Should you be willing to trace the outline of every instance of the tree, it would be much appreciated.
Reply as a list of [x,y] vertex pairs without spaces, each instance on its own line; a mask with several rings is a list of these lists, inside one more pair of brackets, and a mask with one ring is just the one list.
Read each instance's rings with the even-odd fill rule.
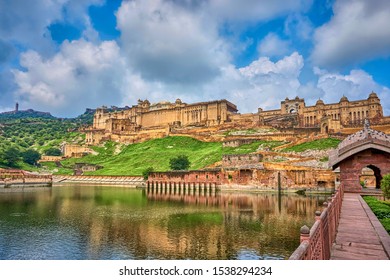
[[50,156],[60,156],[61,154],[61,150],[57,148],[50,148],[46,150],[45,151],[45,155]]
[[9,166],[16,166],[17,161],[19,160],[20,154],[19,150],[13,147],[10,147],[3,152],[2,156],[1,156],[5,164]]
[[37,162],[41,157],[40,153],[34,150],[30,149],[22,153],[22,155],[23,161],[31,165],[35,165]]
[[154,168],[153,167],[149,167],[142,172],[142,173],[144,180],[147,180],[149,176],[150,173],[153,172],[154,172]]
[[383,192],[384,196],[386,199],[390,199],[390,174],[385,174],[387,175],[384,175],[381,181],[381,188]]
[[171,158],[169,162],[171,170],[186,170],[189,168],[190,164],[190,162],[187,156],[185,155],[180,155],[175,158]]

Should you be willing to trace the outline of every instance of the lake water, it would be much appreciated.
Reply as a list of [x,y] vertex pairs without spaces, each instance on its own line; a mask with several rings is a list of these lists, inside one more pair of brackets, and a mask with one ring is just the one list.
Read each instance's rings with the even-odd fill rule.
[[270,193],[250,194],[230,193],[184,194],[153,193],[146,190],[116,187],[88,186],[61,186],[52,188],[14,193],[0,193],[0,259],[93,259],[261,259],[287,259],[299,244],[299,229],[304,224],[311,226],[314,221],[314,213],[325,200],[327,196],[315,196],[281,195]]

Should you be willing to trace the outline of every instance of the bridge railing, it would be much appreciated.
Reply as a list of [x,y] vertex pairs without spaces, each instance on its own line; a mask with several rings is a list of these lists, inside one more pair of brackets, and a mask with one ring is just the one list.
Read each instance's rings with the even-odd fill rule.
[[301,229],[300,242],[301,242],[299,246],[289,258],[291,260],[325,260],[330,259],[331,249],[336,237],[337,227],[339,222],[344,191],[344,187],[341,185],[339,189],[323,205],[325,210],[321,211],[316,211],[316,221],[310,230],[305,224]]

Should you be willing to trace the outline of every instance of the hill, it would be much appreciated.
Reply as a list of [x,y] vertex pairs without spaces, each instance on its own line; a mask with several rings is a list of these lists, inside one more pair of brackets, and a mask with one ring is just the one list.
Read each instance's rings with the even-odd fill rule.
[[274,147],[282,144],[282,142],[270,141],[260,141],[235,148],[230,147],[224,148],[220,142],[203,142],[190,137],[180,136],[174,136],[163,138],[150,140],[142,143],[128,145],[124,145],[113,142],[106,142],[104,146],[98,147],[99,146],[92,147],[96,154],[86,156],[80,159],[68,159],[61,162],[63,168],[58,168],[55,164],[51,163],[44,164],[51,169],[57,169],[59,174],[72,174],[74,163],[91,163],[103,166],[104,168],[88,174],[101,175],[142,175],[142,172],[149,167],[153,167],[157,171],[169,171],[169,159],[181,155],[187,155],[191,164],[189,169],[197,169],[204,168],[221,160],[223,154],[242,154],[255,152],[260,145],[263,147]]
[[81,133],[77,132],[79,127],[88,124],[88,115],[93,116],[94,111],[88,111],[79,117],[71,119],[66,119],[53,117],[50,113],[41,112],[29,109],[31,110],[0,113],[0,167],[8,167],[23,168],[29,170],[37,169],[35,167],[25,164],[18,155],[15,163],[10,165],[4,158],[4,153],[11,148],[19,155],[29,150],[34,150],[38,152],[42,155],[50,148],[60,149],[62,143],[66,142],[75,143],[80,143],[84,142],[84,137]]
[[16,119],[32,118],[51,119],[55,119],[54,115],[53,117],[49,112],[44,112],[36,111],[32,109],[27,109],[29,110],[4,112],[0,113],[0,121],[4,121]]

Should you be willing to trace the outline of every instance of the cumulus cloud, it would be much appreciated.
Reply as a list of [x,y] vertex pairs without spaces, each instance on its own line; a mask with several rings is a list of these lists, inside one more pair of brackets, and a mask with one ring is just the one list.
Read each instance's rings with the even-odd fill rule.
[[4,0],[0,0],[0,39],[21,44],[26,48],[31,48],[49,55],[53,54],[55,47],[52,41],[48,27],[51,23],[58,22],[66,20],[76,22],[85,20],[85,10],[91,5],[97,5],[102,4],[103,0],[82,0],[78,1],[64,0],[38,0],[34,1],[16,0],[10,1]]
[[252,112],[256,112],[259,107],[266,109],[278,108],[281,100],[287,96],[294,97],[300,85],[298,78],[303,64],[303,57],[296,52],[275,62],[266,57],[262,57],[245,67],[237,68],[232,65],[223,68],[222,73],[215,81],[211,82],[203,87],[204,98],[211,97],[205,100],[220,98],[225,98],[236,104],[241,113]]
[[15,81],[18,87],[16,94],[17,97],[23,107],[29,107],[44,111],[49,111],[59,116],[77,115],[84,111],[85,107],[95,107],[105,104],[110,104],[114,105],[120,103],[123,94],[122,87],[126,70],[122,59],[119,52],[119,48],[115,42],[111,41],[102,42],[101,44],[95,45],[84,40],[70,42],[66,41],[61,45],[60,52],[48,59],[44,59],[41,55],[34,51],[29,51],[22,54],[21,60],[21,64],[26,70],[14,70]]
[[342,67],[347,65],[366,61],[374,58],[390,56],[390,16],[390,6],[388,0],[337,0],[333,7],[334,16],[329,22],[315,30],[315,42],[312,57],[315,64],[324,67],[333,68]]
[[244,0],[240,1],[234,0],[214,0],[210,2],[210,7],[208,7],[213,14],[219,18],[229,21],[261,21],[277,17],[289,13],[304,10],[310,7],[312,3],[312,0],[275,0],[271,1],[265,0]]
[[[315,72],[318,76],[318,82],[317,87],[323,91],[327,102],[339,102],[341,96],[345,95],[351,100],[367,99],[369,94],[374,90],[383,101],[390,97],[390,89],[379,84],[373,79],[373,77],[363,70],[352,70],[349,74],[345,75],[330,72],[323,70],[316,69]],[[389,108],[386,102],[382,102],[386,112],[389,113]]]
[[200,14],[193,13],[169,1],[157,0],[143,0],[123,2],[117,13],[117,24],[121,34],[121,43],[129,64],[141,74],[144,79],[172,83],[190,84],[209,81],[219,74],[219,67],[228,60],[227,54],[224,49],[224,42],[219,38],[216,24]]
[[[302,84],[299,79],[304,65],[304,57],[296,51],[289,55],[289,41],[282,40],[276,33],[269,33],[258,46],[260,57],[241,69],[234,65],[230,56],[233,49],[242,47],[219,33],[222,25],[227,21],[262,20],[273,18],[291,11],[296,11],[295,15],[288,17],[285,23],[285,35],[290,36],[301,30],[300,39],[306,40],[313,31],[309,19],[299,15],[304,3],[312,1],[282,1],[184,0],[135,0],[123,2],[117,12],[117,28],[122,32],[119,41],[105,41],[101,42],[88,17],[83,19],[84,25],[83,38],[72,42],[64,41],[54,53],[43,53],[34,48],[22,54],[20,60],[21,69],[14,69],[12,74],[0,71],[0,88],[8,93],[0,95],[1,108],[12,107],[13,103],[4,104],[3,100],[18,100],[22,107],[52,112],[55,116],[74,116],[83,112],[86,107],[97,107],[103,105],[132,105],[139,99],[148,98],[151,102],[172,101],[179,97],[187,103],[225,98],[236,104],[241,113],[256,112],[258,107],[265,109],[279,108],[281,100],[286,97],[293,98],[297,95],[305,98],[308,105],[313,104],[320,97],[326,102],[337,102],[344,93],[350,100],[365,99],[373,89],[384,101],[389,94],[389,89],[376,83],[369,74],[361,70],[354,70],[345,76],[322,68],[315,68],[314,72],[318,79]],[[40,23],[31,29],[42,33],[53,20],[61,19],[63,12],[55,10],[46,23]],[[100,0],[86,0],[68,10],[77,15],[91,3],[100,4]],[[334,18],[321,28],[329,27],[338,16],[335,12]],[[74,1],[58,0],[65,7]],[[12,35],[1,29],[0,40],[4,34]],[[317,43],[320,35],[317,29],[316,34]],[[376,13],[377,9],[373,7],[371,13]],[[15,92],[15,97],[11,97],[10,92]],[[6,42],[13,39],[7,37]]]
[[289,42],[286,40],[282,40],[277,34],[273,33],[270,33],[259,43],[258,48],[259,53],[264,56],[279,56],[286,55],[289,51]]

